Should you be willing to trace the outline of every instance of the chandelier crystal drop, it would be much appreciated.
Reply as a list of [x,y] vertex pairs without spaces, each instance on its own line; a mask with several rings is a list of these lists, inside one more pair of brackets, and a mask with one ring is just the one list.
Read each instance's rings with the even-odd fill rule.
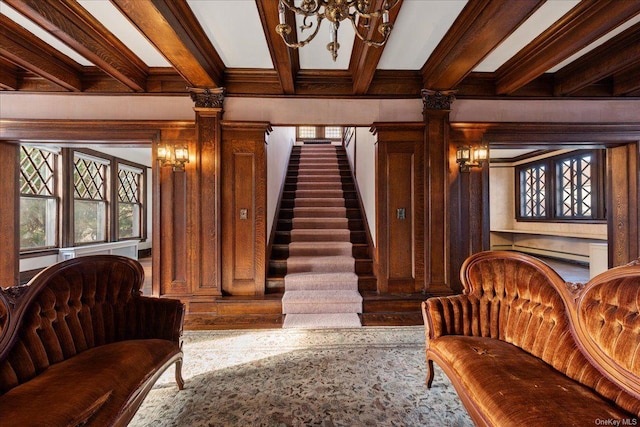
[[[389,10],[398,4],[400,0],[385,0],[379,10],[372,10],[372,4],[377,0],[302,0],[296,7],[295,0],[279,0],[279,24],[275,29],[289,48],[299,48],[308,44],[318,34],[322,21],[326,18],[330,23],[330,41],[327,45],[327,49],[331,52],[333,60],[336,61],[340,45],[338,41],[338,30],[341,22],[348,19],[351,23],[357,36],[368,46],[380,47],[386,43],[393,27],[389,17]],[[304,18],[300,27],[301,32],[308,30],[312,32],[304,41],[294,42],[287,40],[293,29],[286,21],[287,9]],[[367,33],[370,26],[370,20],[377,19],[382,17],[382,21],[378,27],[378,31],[383,37],[381,41],[374,41]],[[358,26],[362,19],[362,26]]]

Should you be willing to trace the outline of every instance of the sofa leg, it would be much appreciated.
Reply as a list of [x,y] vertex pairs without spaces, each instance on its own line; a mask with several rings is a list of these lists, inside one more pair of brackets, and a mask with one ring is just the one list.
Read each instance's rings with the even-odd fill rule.
[[177,360],[175,366],[175,379],[178,386],[179,390],[183,390],[184,388],[184,381],[182,377],[182,360]]
[[427,360],[428,364],[427,369],[427,373],[426,384],[429,389],[433,386],[432,385],[434,377],[434,370],[433,361],[431,360]]

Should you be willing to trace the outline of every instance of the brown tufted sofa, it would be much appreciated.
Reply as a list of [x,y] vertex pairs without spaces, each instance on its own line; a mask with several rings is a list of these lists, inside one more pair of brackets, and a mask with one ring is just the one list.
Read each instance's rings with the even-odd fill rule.
[[461,273],[465,294],[447,297],[431,298],[423,303],[423,314],[426,328],[428,373],[427,384],[431,388],[434,374],[433,361],[437,363],[450,379],[474,422],[480,426],[560,426],[639,425],[640,403],[640,265],[635,264],[610,270],[594,278],[586,285],[565,283],[554,270],[535,258],[511,252],[483,252],[472,256],[464,262]]
[[0,293],[0,426],[96,426],[127,425],[160,374],[175,362],[178,387],[182,389],[181,367],[182,363],[181,339],[184,308],[178,300],[141,297],[140,288],[143,283],[144,271],[137,261],[120,256],[99,255],[75,258],[54,265],[42,271],[26,285],[2,289]]

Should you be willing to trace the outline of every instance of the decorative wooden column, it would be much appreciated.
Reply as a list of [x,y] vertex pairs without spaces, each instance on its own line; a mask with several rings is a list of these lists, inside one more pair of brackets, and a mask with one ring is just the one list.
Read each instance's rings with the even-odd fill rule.
[[154,161],[159,143],[171,145],[178,144],[188,146],[190,162],[185,165],[184,171],[175,171],[167,167],[158,167],[156,162],[155,194],[159,195],[154,202],[155,221],[162,227],[154,227],[153,294],[179,298],[188,304],[189,311],[211,311],[213,297],[222,295],[221,277],[220,184],[221,133],[220,126],[225,89],[193,89],[189,91],[195,103],[194,110],[196,114],[195,129],[189,132],[182,129],[162,129],[158,140],[154,144]]
[[20,203],[19,194],[19,171],[20,167],[19,144],[0,142],[0,157],[7,166],[0,168],[0,194],[2,194],[2,209],[0,209],[0,286],[5,287],[19,285],[19,257],[20,253],[19,236],[19,207]]
[[266,134],[271,130],[269,122],[230,122],[222,121],[222,285],[225,295],[264,295],[266,282],[266,254],[267,238],[266,234],[267,192]]
[[423,89],[421,93],[424,105],[423,114],[425,124],[424,143],[424,153],[425,169],[424,178],[425,200],[425,283],[427,293],[431,295],[443,295],[452,294],[453,290],[448,283],[450,267],[449,220],[449,119],[451,104],[455,100],[454,91],[436,91]]
[[462,286],[459,276],[459,272],[463,263],[470,255],[490,248],[489,187],[489,164],[482,167],[473,167],[464,173],[456,163],[456,157],[455,153],[458,146],[468,146],[472,149],[485,145],[483,138],[486,127],[473,128],[467,127],[461,130],[452,130],[448,156],[450,165],[449,183],[450,245],[450,269],[449,286],[456,292],[462,292]]
[[425,126],[421,123],[373,123],[372,130],[377,136],[376,153],[376,246],[378,265],[377,269],[378,289],[379,293],[411,293],[424,291],[424,198],[423,177],[424,169],[422,140]]
[[631,143],[626,145],[608,149],[606,154],[607,170],[606,180],[607,184],[606,196],[607,200],[607,213],[609,244],[608,250],[609,258],[608,263],[610,268],[622,265],[640,257],[640,220],[639,216],[640,202],[640,143]]

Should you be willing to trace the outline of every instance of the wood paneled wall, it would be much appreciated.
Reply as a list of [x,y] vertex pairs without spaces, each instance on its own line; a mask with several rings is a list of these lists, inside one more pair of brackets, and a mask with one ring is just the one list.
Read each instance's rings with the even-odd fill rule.
[[639,148],[640,144],[634,143],[628,145],[607,149],[607,188],[606,192],[609,244],[609,267],[620,266],[640,257],[640,220],[638,210],[640,206],[639,182],[640,174],[638,169],[640,157]]
[[449,286],[456,292],[462,292],[462,286],[459,275],[460,268],[468,256],[481,251],[490,249],[489,185],[489,168],[488,164],[481,168],[474,167],[468,172],[461,172],[455,157],[456,148],[461,145],[476,147],[484,144],[482,139],[484,131],[466,132],[460,132],[452,131],[448,154],[450,167],[449,176],[449,187],[450,259]]
[[442,105],[436,109],[425,107],[424,112],[425,127],[424,138],[424,152],[426,169],[424,174],[425,202],[425,234],[427,250],[425,254],[425,279],[428,286],[427,292],[432,295],[444,295],[451,294],[452,290],[449,285],[450,259],[449,214],[449,152],[449,109],[442,109]]
[[263,295],[265,291],[266,269],[266,220],[267,208],[266,187],[267,169],[265,143],[265,137],[270,128],[268,123],[223,122],[222,127],[222,283],[224,293],[230,295]]
[[0,157],[5,165],[9,165],[11,167],[0,167],[0,194],[2,198],[2,206],[0,216],[0,286],[5,287],[19,285],[19,279],[19,202],[19,173],[20,167],[19,144],[0,142]]
[[423,145],[424,125],[420,123],[375,123],[372,128],[377,136],[376,157],[376,237],[378,292],[385,293],[420,292],[424,290],[424,249],[424,195],[423,178],[424,174]]

